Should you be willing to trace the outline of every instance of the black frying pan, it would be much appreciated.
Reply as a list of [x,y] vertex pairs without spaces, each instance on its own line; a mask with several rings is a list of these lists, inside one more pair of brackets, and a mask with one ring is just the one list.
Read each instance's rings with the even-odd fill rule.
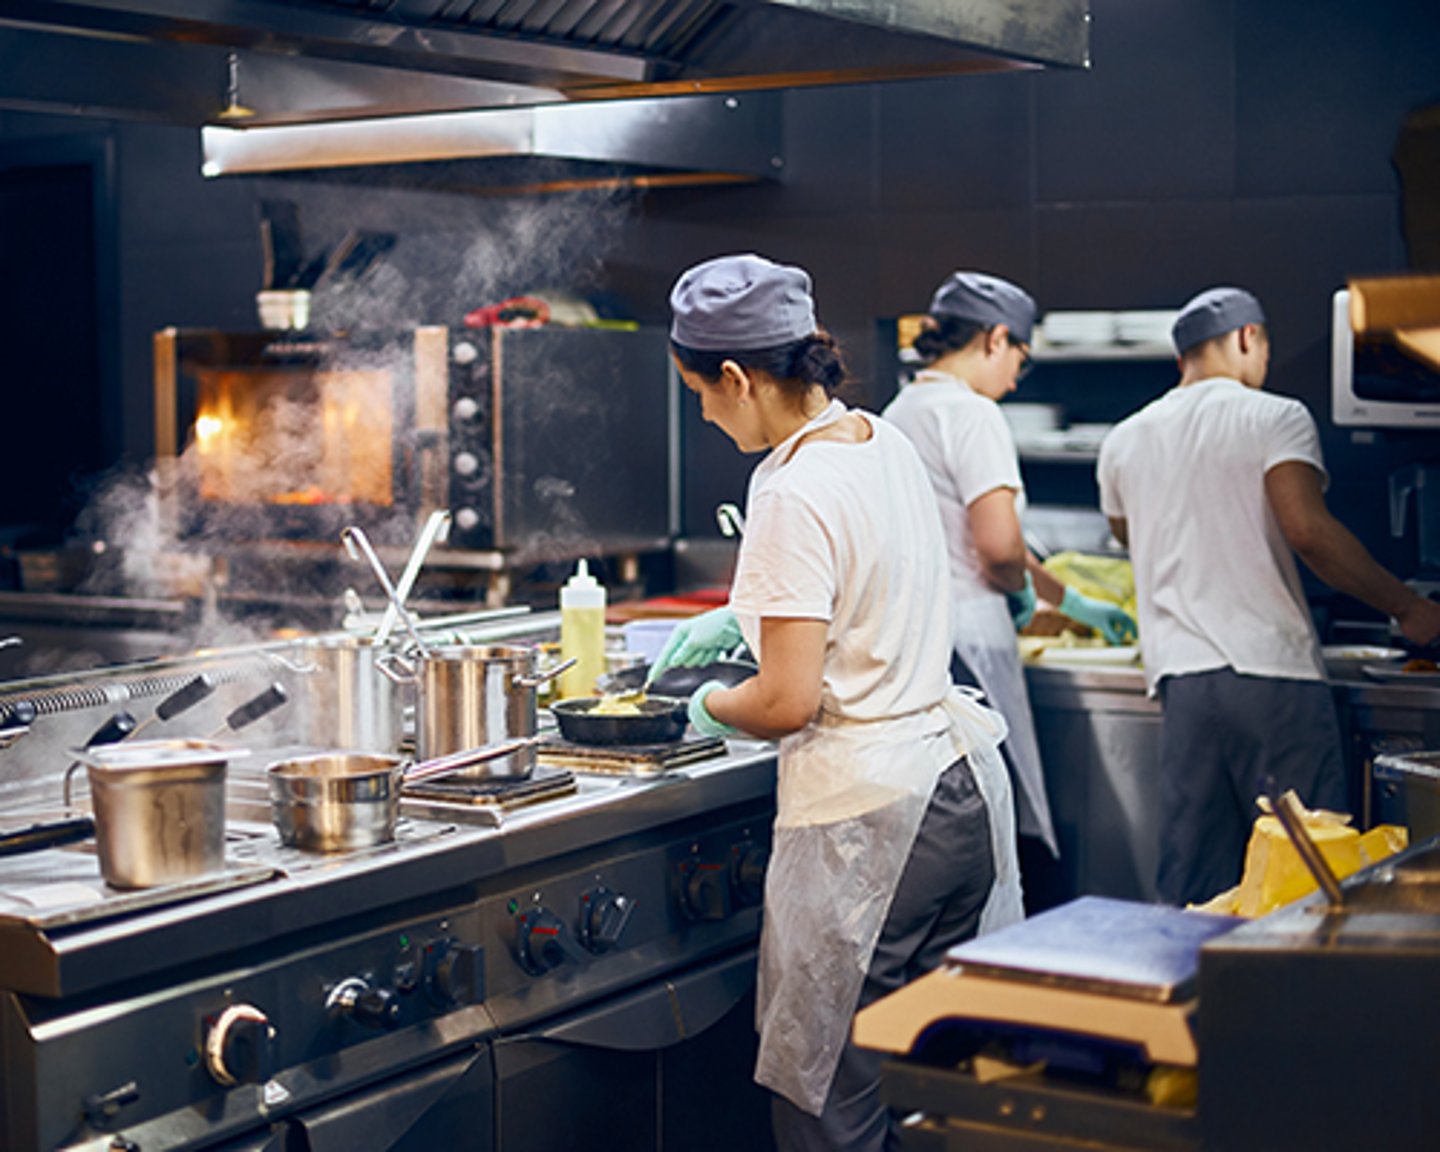
[[574,743],[597,745],[643,745],[675,742],[683,737],[688,723],[687,702],[683,699],[648,695],[638,705],[640,712],[629,715],[592,715],[593,710],[602,702],[602,698],[575,698],[559,701],[550,706],[563,738]]

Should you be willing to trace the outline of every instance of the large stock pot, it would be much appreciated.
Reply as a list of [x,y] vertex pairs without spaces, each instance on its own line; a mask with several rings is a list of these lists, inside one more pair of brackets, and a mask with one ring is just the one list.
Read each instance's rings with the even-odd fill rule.
[[[396,655],[381,659],[376,666],[396,684],[413,684],[417,687],[416,738],[418,756],[426,760],[535,734],[537,721],[536,688],[569,667],[573,660],[541,673],[536,673],[536,648],[504,645],[453,645],[433,647],[406,657]],[[536,753],[532,744],[515,754],[468,768],[456,775],[473,778],[527,778],[534,769]]]
[[351,751],[389,753],[397,750],[402,742],[405,709],[413,702],[413,689],[381,673],[379,664],[386,651],[384,644],[377,644],[371,635],[324,636],[305,642],[300,650],[303,659],[314,666],[304,680],[303,742],[313,746]]

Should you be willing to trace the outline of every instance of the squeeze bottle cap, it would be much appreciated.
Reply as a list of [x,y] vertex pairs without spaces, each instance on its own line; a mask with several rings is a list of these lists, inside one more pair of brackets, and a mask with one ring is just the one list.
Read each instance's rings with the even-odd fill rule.
[[562,607],[604,607],[606,597],[605,588],[589,573],[588,562],[584,559],[578,560],[577,569],[561,588],[561,599]]

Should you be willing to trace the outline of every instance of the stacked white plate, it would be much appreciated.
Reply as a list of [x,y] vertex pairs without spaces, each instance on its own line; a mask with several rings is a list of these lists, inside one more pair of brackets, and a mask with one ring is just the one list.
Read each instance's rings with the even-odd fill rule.
[[1045,341],[1051,344],[1106,344],[1116,340],[1115,313],[1107,311],[1051,311],[1046,314],[1040,327]]
[[1169,343],[1174,322],[1178,315],[1178,310],[1139,310],[1115,312],[1115,339],[1120,342],[1132,344]]

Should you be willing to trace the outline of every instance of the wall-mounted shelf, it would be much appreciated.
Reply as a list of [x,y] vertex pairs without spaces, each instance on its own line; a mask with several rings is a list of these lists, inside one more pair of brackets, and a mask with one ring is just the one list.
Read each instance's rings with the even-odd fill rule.
[[1032,359],[1037,363],[1064,363],[1126,361],[1174,361],[1176,357],[1174,349],[1169,343],[1050,344],[1038,340],[1031,348]]

